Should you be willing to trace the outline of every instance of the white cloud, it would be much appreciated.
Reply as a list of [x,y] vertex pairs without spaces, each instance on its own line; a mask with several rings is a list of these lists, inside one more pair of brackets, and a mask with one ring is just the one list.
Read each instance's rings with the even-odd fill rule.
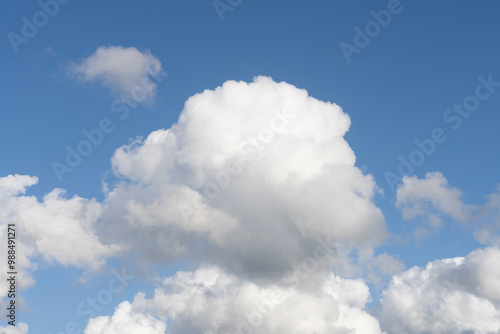
[[477,240],[484,244],[495,245],[496,247],[500,247],[500,185],[499,185],[496,193],[490,194],[487,198],[487,202],[479,211],[477,221],[478,219],[478,224],[474,234]]
[[104,264],[104,259],[117,251],[116,246],[102,245],[95,233],[96,224],[101,214],[101,205],[95,199],[90,200],[75,196],[69,199],[64,198],[64,190],[56,188],[44,196],[41,202],[34,196],[19,196],[25,193],[26,188],[37,183],[38,179],[34,177],[19,175],[10,175],[0,179],[0,221],[4,226],[9,223],[15,223],[21,237],[18,241],[28,248],[22,251],[30,257],[42,256],[47,262],[56,261],[66,266],[70,265],[92,269],[97,269]]
[[372,176],[363,174],[355,165],[355,156],[344,137],[350,126],[350,118],[337,105],[311,98],[306,91],[285,83],[277,83],[267,77],[256,77],[252,83],[229,81],[215,89],[196,94],[187,101],[177,123],[167,130],[161,129],[116,150],[111,162],[114,172],[122,181],[107,194],[102,217],[106,233],[102,236],[108,243],[122,242],[142,254],[141,261],[166,265],[178,258],[204,264],[195,272],[180,272],[164,280],[149,300],[139,293],[132,304],[132,314],[154,316],[169,324],[169,333],[297,333],[381,333],[379,322],[364,309],[370,298],[368,286],[360,279],[344,279],[331,273],[332,263],[339,270],[349,267],[350,251],[356,247],[363,256],[362,263],[378,277],[401,270],[401,263],[388,255],[373,256],[373,248],[386,238],[385,218],[372,201],[378,190]]
[[21,175],[15,174],[17,175],[10,175],[0,178],[0,188],[2,191],[0,194],[13,196],[20,194],[25,194],[27,188],[34,185],[38,183],[38,178],[36,177],[25,175]]
[[122,302],[116,309],[115,313],[112,317],[106,316],[101,316],[91,320],[84,332],[84,334],[162,334],[166,333],[166,325],[160,321],[151,316],[133,312],[132,305],[128,302]]
[[[117,246],[101,244],[95,232],[96,224],[101,212],[101,205],[94,200],[88,200],[75,196],[69,199],[63,198],[61,189],[55,189],[44,197],[40,203],[35,196],[25,196],[26,189],[39,181],[36,177],[21,175],[11,175],[0,178],[0,244],[7,250],[7,224],[15,223],[16,241],[16,255],[15,268],[17,272],[17,290],[24,290],[36,283],[31,276],[32,271],[37,268],[37,264],[41,259],[46,263],[59,263],[65,266],[75,266],[90,270],[99,269],[105,262],[105,258],[114,254],[118,251]],[[7,295],[8,287],[6,280],[0,280],[0,298],[4,299]],[[7,268],[7,261],[6,256],[1,256],[0,261],[1,268]],[[22,303],[22,299],[18,299],[18,303]],[[0,303],[3,307],[4,300]]]
[[182,254],[201,261],[215,262],[239,272],[251,275],[278,275],[312,253],[317,244],[316,238],[327,236],[340,248],[373,247],[384,240],[386,232],[383,214],[372,202],[378,190],[372,176],[363,174],[355,165],[355,155],[343,137],[350,127],[350,118],[337,105],[312,98],[303,90],[286,83],[277,83],[267,77],[257,77],[252,83],[229,81],[214,90],[207,90],[190,98],[186,103],[177,123],[167,130],[159,130],[116,151],[112,159],[113,170],[124,181],[110,192],[106,200],[103,219],[108,226],[107,239],[111,242],[126,241],[136,250],[142,250],[146,258],[165,262]]
[[147,50],[142,52],[133,47],[126,48],[119,46],[111,46],[107,47],[101,46],[93,54],[77,63],[71,64],[68,69],[68,74],[75,76],[83,82],[96,82],[109,89],[116,94],[129,94],[138,102],[146,102],[151,100],[156,94],[156,84],[150,78],[161,75],[162,71],[161,62]]
[[[163,281],[160,288],[156,289],[153,297],[147,300],[141,292],[133,300],[131,317],[147,314],[156,316],[170,324],[169,333],[176,334],[188,333],[193,334],[211,333],[215,334],[236,333],[255,333],[264,334],[287,333],[302,334],[358,333],[369,334],[381,333],[377,320],[363,310],[370,297],[368,288],[362,280],[350,280],[330,275],[318,286],[312,290],[304,290],[293,286],[261,285],[227,274],[218,267],[205,267],[193,272],[179,272]],[[99,334],[105,331],[86,331],[85,334]],[[118,310],[113,317],[117,317]]]
[[395,276],[384,293],[381,303],[382,310],[380,319],[385,328],[391,333],[468,333],[484,334],[500,332],[500,266],[500,249],[490,247],[474,251],[464,258],[458,258],[433,261],[424,268],[414,267],[407,271]]
[[[481,243],[500,246],[500,185],[499,191],[488,196],[487,201],[483,206],[477,205],[467,204],[462,201],[462,192],[457,188],[451,187],[445,177],[439,172],[427,173],[424,179],[419,179],[415,176],[405,176],[402,183],[398,188],[396,205],[402,212],[404,219],[414,219],[418,217],[425,217],[428,224],[435,229],[439,227],[443,216],[447,216],[458,222],[475,227],[474,235]],[[415,232],[422,235],[427,235],[430,233],[424,228],[420,228]]]
[[411,219],[421,215],[425,215],[429,213],[429,209],[435,208],[440,213],[444,213],[459,221],[463,221],[467,220],[469,216],[466,207],[461,199],[462,193],[459,189],[450,187],[447,181],[440,172],[427,173],[425,179],[419,179],[415,176],[405,176],[402,183],[397,190],[397,199],[396,206],[402,210],[403,218],[407,219]]
[[4,327],[0,327],[0,333],[3,334],[27,334],[28,332],[28,325],[25,323],[21,323],[16,323],[16,326],[11,326],[9,325]]
[[49,46],[50,47],[46,47],[42,52],[42,55],[49,54],[52,56],[57,56],[57,53]]

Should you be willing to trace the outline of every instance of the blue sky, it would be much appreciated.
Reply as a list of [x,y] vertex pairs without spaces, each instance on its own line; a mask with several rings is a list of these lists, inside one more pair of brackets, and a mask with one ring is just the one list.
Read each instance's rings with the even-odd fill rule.
[[[16,46],[9,39],[9,34],[23,35],[23,16],[32,22],[34,14],[42,10],[37,1],[9,2],[0,13],[0,25],[3,36],[1,65],[3,109],[0,125],[2,159],[0,177],[17,174],[38,177],[39,181],[17,196],[35,196],[40,200],[55,188],[65,188],[67,200],[75,195],[105,205],[110,201],[102,187],[104,181],[111,190],[118,189],[119,180],[127,179],[129,190],[139,181],[131,176],[142,171],[121,175],[113,174],[111,159],[117,149],[160,129],[168,129],[177,121],[187,99],[206,90],[213,90],[230,80],[252,82],[256,76],[270,76],[275,83],[285,82],[307,92],[312,98],[337,104],[351,119],[350,129],[343,137],[354,153],[356,161],[352,167],[372,176],[378,188],[371,202],[383,213],[388,237],[374,246],[372,257],[386,253],[405,266],[384,276],[381,283],[369,281],[365,267],[354,272],[353,277],[362,277],[371,290],[374,309],[392,277],[414,266],[424,267],[433,260],[466,256],[479,249],[497,250],[498,242],[479,238],[480,228],[498,220],[498,208],[485,197],[498,192],[500,155],[496,147],[499,140],[500,87],[484,87],[485,81],[500,82],[498,4],[494,2],[365,1],[356,3],[345,1],[220,1],[231,9],[220,14],[212,1],[73,1],[63,4],[35,36]],[[38,238],[27,239],[26,255],[31,261],[27,268],[35,283],[20,292],[25,305],[19,312],[17,321],[29,324],[29,333],[61,333],[68,321],[75,320],[83,331],[91,317],[78,315],[74,309],[89,296],[95,296],[109,281],[111,268],[135,268],[137,278],[93,317],[110,316],[121,302],[131,301],[141,290],[150,299],[159,282],[182,268],[194,270],[203,263],[214,263],[204,257],[174,256],[166,260],[152,256],[156,244],[147,239],[151,235],[145,232],[141,243],[151,243],[151,249],[122,249],[115,255],[103,255],[103,265],[95,268],[81,259],[64,260],[28,246]],[[111,108],[116,96],[116,83],[106,84],[101,80],[79,80],[77,74],[89,75],[78,68],[101,48],[108,50],[113,47],[135,48],[141,56],[149,54],[160,63],[164,77],[154,82],[156,87],[149,103],[139,103],[123,121]],[[414,141],[430,138],[435,128],[440,128],[446,137],[412,174],[420,188],[412,188],[409,181],[398,195],[386,181],[387,172],[398,174],[399,155],[406,159],[418,148]],[[53,169],[54,161],[64,163],[67,145],[74,148],[84,137],[81,131],[95,129],[104,118],[110,119],[114,127],[79,165],[59,179]],[[100,223],[113,215],[105,210],[91,231],[104,244],[136,244],[120,226],[126,222]],[[489,93],[456,129],[444,117],[447,110],[476,94],[477,85],[483,85],[481,92]],[[356,26],[365,31],[367,23],[375,20],[372,12],[386,11],[395,8],[388,23],[373,35],[365,47],[356,46]],[[374,310],[370,313],[382,323],[381,328],[389,333],[398,328],[417,333],[420,327],[403,318],[399,328],[383,317],[390,307]],[[445,315],[447,327],[455,331],[470,329],[486,333],[484,328],[468,328]],[[428,172],[440,172],[439,185],[426,183]],[[358,48],[358,52],[345,57],[341,42]],[[151,316],[170,325],[169,316],[151,311]],[[180,324],[167,329],[167,333],[180,333],[187,328]],[[368,246],[356,239],[353,254]],[[426,222],[427,217],[438,217],[443,222],[433,225]],[[417,228],[426,228],[425,236],[416,236]],[[148,182],[161,182],[157,172]],[[351,277],[336,267],[335,272],[344,277]],[[491,228],[489,234],[495,236],[499,231]],[[220,244],[213,253],[222,252]],[[463,197],[455,195],[459,188]]]

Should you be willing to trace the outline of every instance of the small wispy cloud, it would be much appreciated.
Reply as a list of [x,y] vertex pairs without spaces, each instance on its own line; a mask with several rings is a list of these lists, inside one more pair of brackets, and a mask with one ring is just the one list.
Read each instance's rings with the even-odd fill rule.
[[121,46],[100,46],[94,53],[78,62],[70,64],[67,68],[67,74],[85,83],[96,83],[111,90],[114,95],[127,94],[134,94],[134,90],[146,90],[147,96],[143,101],[150,101],[156,94],[156,83],[150,79],[158,75],[162,72],[162,63],[148,50],[140,51],[134,47],[125,48]]
[[42,51],[42,55],[44,55],[48,54],[53,56],[57,56],[57,54],[50,46],[46,48]]

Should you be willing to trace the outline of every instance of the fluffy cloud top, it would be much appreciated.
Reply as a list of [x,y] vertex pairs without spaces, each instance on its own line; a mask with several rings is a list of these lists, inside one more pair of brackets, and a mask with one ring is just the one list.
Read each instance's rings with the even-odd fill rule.
[[139,313],[134,313],[132,310],[132,305],[128,302],[122,302],[117,308],[115,313],[112,317],[106,316],[102,316],[91,320],[84,332],[84,334],[166,334],[166,325],[160,321],[151,316],[144,315]]
[[[151,80],[151,76],[156,76],[160,74],[162,70],[161,62],[147,50],[142,52],[133,47],[126,48],[119,46],[111,46],[107,47],[101,46],[93,54],[77,63],[70,65],[68,69],[69,74],[75,76],[83,82],[96,82],[107,88],[111,89],[113,93],[118,94],[124,93],[131,95],[139,102],[150,100],[156,93],[156,84]],[[148,95],[139,98],[135,98],[141,94]]]
[[393,277],[387,290],[383,293],[381,319],[384,326],[392,333],[464,333],[487,334],[500,332],[500,266],[500,248],[489,247],[472,252],[464,258],[458,258],[439,260],[430,263],[424,268],[414,267],[407,271]]
[[[294,287],[286,287],[273,285],[261,286],[225,273],[218,267],[205,267],[193,272],[179,272],[175,275],[164,280],[151,299],[146,299],[142,293],[135,297],[130,318],[150,317],[152,313],[170,324],[169,333],[176,334],[188,333],[193,334],[257,333],[264,334],[287,333],[302,334],[353,333],[375,334],[381,332],[377,320],[362,310],[369,299],[368,287],[360,280],[347,280],[331,275],[314,291],[301,290]],[[111,323],[109,316],[92,320],[84,334],[93,334],[116,333],[104,330],[112,327],[97,326],[97,321]],[[120,318],[121,309],[130,305],[126,303],[121,305],[112,318]],[[96,332],[95,328],[102,329]],[[146,331],[138,333],[150,333]]]
[[[146,257],[166,260],[181,255],[193,256],[198,260],[214,262],[249,275],[266,275],[272,272],[280,273],[312,253],[317,244],[316,238],[327,236],[340,248],[371,247],[381,242],[386,236],[384,217],[372,201],[377,189],[372,176],[363,174],[355,165],[355,155],[343,137],[350,127],[350,118],[337,105],[312,98],[303,90],[286,83],[277,83],[267,77],[257,77],[252,83],[229,81],[214,90],[207,90],[190,98],[186,103],[177,123],[167,130],[159,130],[117,150],[112,159],[113,170],[124,181],[108,195],[103,220],[108,223],[109,241],[126,240],[136,249],[142,249]],[[137,240],[138,232],[149,241]]]

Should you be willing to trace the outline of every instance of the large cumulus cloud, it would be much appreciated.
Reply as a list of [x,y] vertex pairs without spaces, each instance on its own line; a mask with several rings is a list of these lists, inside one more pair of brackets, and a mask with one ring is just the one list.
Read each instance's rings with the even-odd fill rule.
[[111,160],[113,171],[118,180],[107,189],[103,203],[78,197],[66,198],[62,190],[55,189],[39,201],[34,196],[22,196],[28,187],[37,183],[36,177],[10,176],[0,180],[4,189],[2,223],[15,219],[26,238],[27,257],[96,270],[115,253],[129,251],[150,269],[159,264],[164,268],[179,262],[196,269],[162,279],[160,286],[150,299],[139,293],[133,301],[120,303],[114,315],[94,318],[88,324],[85,334],[118,333],[222,333],[247,330],[262,333],[382,333],[378,321],[365,310],[371,294],[364,280],[345,278],[341,275],[363,276],[375,282],[402,269],[402,263],[387,254],[376,255],[374,248],[385,240],[387,233],[383,214],[373,201],[379,191],[372,176],[364,174],[355,164],[355,156],[344,137],[350,126],[350,118],[339,106],[310,97],[306,91],[283,82],[278,83],[267,77],[256,77],[252,83],[229,81],[214,90],[207,90],[188,99],[176,123],[168,129],[159,129],[116,150]]
[[350,127],[350,118],[337,105],[312,98],[303,90],[286,83],[277,83],[267,77],[257,77],[252,83],[229,81],[214,90],[207,90],[188,99],[177,123],[168,129],[156,131],[117,150],[112,159],[113,170],[123,181],[107,195],[103,219],[107,224],[107,241],[114,242],[121,240],[142,251],[146,258],[164,262],[179,256],[187,256],[196,260],[213,262],[246,275],[278,275],[304,257],[311,255],[319,237],[328,236],[340,251],[349,251],[352,247],[371,248],[383,241],[387,233],[383,215],[372,201],[378,190],[372,176],[363,174],[355,165],[355,155],[343,137]]
[[364,309],[371,298],[368,286],[360,279],[348,279],[331,273],[332,268],[357,275],[364,275],[350,265],[350,252],[356,248],[362,266],[371,270],[375,281],[375,272],[387,274],[401,269],[401,263],[387,254],[375,256],[373,250],[386,236],[384,217],[373,201],[378,189],[372,177],[364,174],[355,166],[355,155],[344,138],[351,121],[338,105],[313,99],[303,90],[286,83],[277,83],[267,77],[256,77],[252,83],[229,81],[214,90],[207,90],[188,99],[177,123],[168,129],[161,129],[118,149],[112,158],[113,171],[120,181],[107,193],[103,211],[102,237],[109,243],[121,243],[140,253],[145,262],[167,265],[177,259],[191,260],[201,266],[196,270],[177,273],[164,279],[151,299],[139,292],[131,304],[124,302],[112,317],[96,318],[90,322],[86,332],[99,334],[114,330],[113,319],[119,318],[125,306],[131,317],[158,319],[169,325],[168,333],[343,333],[382,333],[378,321]]

